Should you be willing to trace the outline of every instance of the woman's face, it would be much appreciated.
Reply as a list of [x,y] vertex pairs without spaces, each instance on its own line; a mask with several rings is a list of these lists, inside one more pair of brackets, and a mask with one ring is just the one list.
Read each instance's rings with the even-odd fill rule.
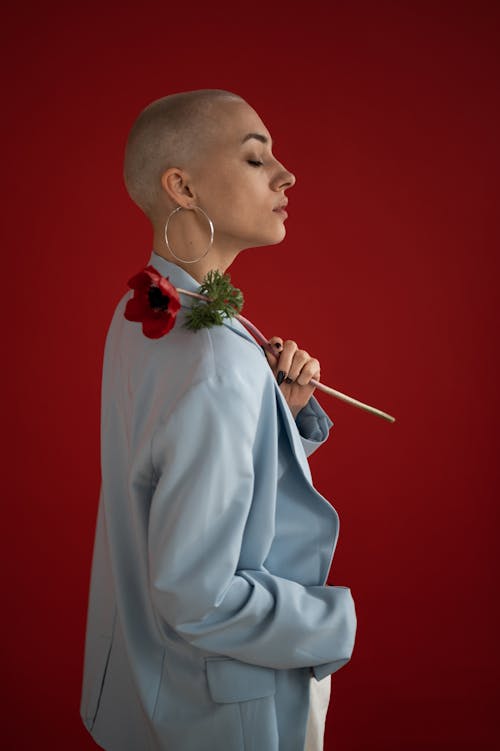
[[[273,210],[285,200],[285,190],[295,185],[295,177],[272,155],[271,136],[258,115],[246,102],[224,102],[217,113],[217,126],[202,159],[192,174],[191,188],[195,191],[197,203],[213,221],[215,230],[214,240],[219,247],[245,248],[279,243],[287,233],[284,226],[287,217]],[[258,138],[248,136],[255,133]]]

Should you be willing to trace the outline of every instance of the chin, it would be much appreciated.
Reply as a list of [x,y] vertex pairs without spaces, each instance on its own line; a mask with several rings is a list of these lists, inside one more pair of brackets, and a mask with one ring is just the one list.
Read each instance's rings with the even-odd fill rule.
[[267,244],[277,244],[283,241],[283,240],[286,236],[286,230],[284,225],[282,225],[281,231],[273,233],[274,237],[274,239],[268,242],[270,243]]
[[272,229],[265,235],[266,239],[262,241],[262,245],[271,245],[278,244],[283,241],[286,236],[286,229],[283,222],[281,225]]

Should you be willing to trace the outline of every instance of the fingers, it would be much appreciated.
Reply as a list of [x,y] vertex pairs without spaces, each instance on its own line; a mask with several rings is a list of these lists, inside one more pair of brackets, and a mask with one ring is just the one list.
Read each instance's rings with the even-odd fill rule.
[[288,378],[299,385],[304,386],[308,384],[312,378],[319,379],[320,371],[320,365],[318,360],[309,356],[308,352],[301,350],[297,350],[294,355],[291,366],[288,371]]
[[[281,371],[285,374],[285,380],[287,377],[294,381],[300,371],[300,369],[295,368],[294,359],[296,354],[300,352],[295,341],[291,340],[286,340],[283,345],[277,364],[276,368],[278,372]],[[292,369],[292,364],[296,372],[293,374],[289,373]],[[300,360],[300,353],[299,358]]]
[[283,340],[282,338],[277,336],[273,336],[268,340],[270,344],[271,344],[276,347],[275,348],[278,353],[283,347]]
[[272,355],[266,350],[264,348],[264,353],[271,368],[275,376],[278,371],[277,365],[279,360],[280,353],[283,347],[283,341],[281,337],[274,336],[267,341],[272,345],[274,350],[276,354],[276,358]]
[[313,379],[320,380],[320,365],[318,360],[314,358],[309,358],[305,364],[295,378],[293,376],[293,372],[291,376],[289,375],[294,381],[300,385],[307,385]]
[[319,380],[320,372],[320,363],[316,358],[312,358],[307,351],[298,349],[296,342],[292,340],[283,341],[280,337],[273,337],[268,341],[272,344],[277,345],[281,344],[281,353],[276,346],[277,354],[279,354],[278,360],[270,364],[276,376],[280,371],[284,373],[284,382],[288,383],[295,382],[300,385],[307,385],[312,378]]

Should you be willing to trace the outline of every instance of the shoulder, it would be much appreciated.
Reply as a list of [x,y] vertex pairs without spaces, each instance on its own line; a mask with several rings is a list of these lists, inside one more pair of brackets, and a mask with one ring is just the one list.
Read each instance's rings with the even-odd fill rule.
[[247,392],[257,398],[265,389],[269,378],[272,374],[263,351],[258,344],[239,333],[237,326],[220,325],[193,331],[185,327],[186,309],[182,307],[178,312],[174,327],[164,336],[158,339],[150,339],[143,334],[141,324],[127,321],[123,315],[130,293],[125,293],[116,307],[107,335],[104,363],[105,370],[113,370],[118,378],[126,378],[131,395],[142,392],[157,396],[166,404],[179,400],[185,392],[200,383],[208,381],[212,384],[220,384],[221,389],[230,384],[236,385],[243,393]]

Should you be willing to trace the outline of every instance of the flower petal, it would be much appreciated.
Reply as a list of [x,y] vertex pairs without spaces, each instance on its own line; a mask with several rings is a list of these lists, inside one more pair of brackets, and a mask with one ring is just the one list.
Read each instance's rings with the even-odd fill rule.
[[149,315],[149,307],[147,304],[147,298],[141,295],[135,294],[127,303],[124,313],[125,318],[130,321],[141,322]]
[[171,316],[162,314],[157,316],[152,316],[143,321],[143,333],[150,338],[160,338],[171,330],[176,320]]
[[150,276],[143,270],[132,277],[128,280],[128,286],[135,290],[141,291],[145,291],[150,286],[151,282]]
[[159,286],[161,281],[164,277],[151,265],[149,265],[142,271],[150,278],[150,283]]
[[174,327],[176,319],[176,315],[169,315],[166,323],[167,327],[165,333],[167,333]]
[[168,296],[170,300],[168,308],[169,312],[176,313],[181,306],[180,297],[175,286],[170,282],[168,278],[160,277],[158,285],[163,294]]
[[[154,266],[150,265],[129,279],[128,284],[134,291],[134,296],[128,300],[124,313],[125,319],[143,323],[143,333],[150,338],[159,338],[169,332],[174,326],[177,313],[181,306],[180,297],[175,286],[171,284],[168,278],[163,277]],[[153,307],[150,293],[154,286],[155,292],[168,297],[168,306],[166,310],[158,309]]]

